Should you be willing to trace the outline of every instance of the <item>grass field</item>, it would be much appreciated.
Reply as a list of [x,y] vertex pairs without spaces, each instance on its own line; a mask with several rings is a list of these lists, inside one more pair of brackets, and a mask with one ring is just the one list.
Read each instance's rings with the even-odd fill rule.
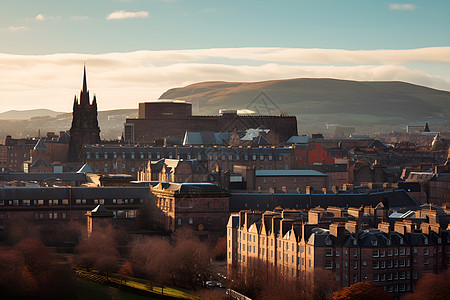
[[138,300],[159,299],[137,295],[126,292],[110,287],[87,280],[81,279],[77,279],[77,299],[82,300],[109,300],[113,299],[122,300]]

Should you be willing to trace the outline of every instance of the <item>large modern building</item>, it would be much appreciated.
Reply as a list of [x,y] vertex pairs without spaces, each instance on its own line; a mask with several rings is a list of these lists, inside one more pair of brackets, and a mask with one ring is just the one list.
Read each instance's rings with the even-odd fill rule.
[[[124,139],[126,143],[141,143],[148,144],[164,138],[177,138],[181,141],[187,132],[224,132],[243,131],[251,128],[255,129],[262,126],[273,131],[276,140],[280,142],[285,142],[292,136],[297,135],[297,121],[295,116],[287,116],[281,115],[277,116],[267,115],[238,115],[236,110],[222,110],[219,115],[205,116],[200,116],[192,115],[192,104],[188,102],[176,100],[157,100],[159,101],[139,103],[139,113],[137,119],[127,119],[124,125]],[[277,144],[273,140],[272,144]]]

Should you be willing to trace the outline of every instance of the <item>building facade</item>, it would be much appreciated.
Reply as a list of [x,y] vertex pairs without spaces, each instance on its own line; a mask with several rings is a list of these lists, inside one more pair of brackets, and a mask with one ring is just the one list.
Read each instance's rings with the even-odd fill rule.
[[431,226],[424,222],[421,230],[411,230],[407,222],[380,222],[375,229],[363,228],[361,220],[357,218],[353,221],[342,219],[338,222],[332,221],[327,222],[317,217],[324,209],[310,211],[307,223],[304,215],[297,211],[282,210],[267,212],[244,211],[231,215],[227,227],[227,259],[230,276],[235,267],[243,269],[250,267],[254,261],[263,262],[275,268],[285,278],[313,282],[316,276],[325,276],[331,283],[344,287],[360,281],[369,281],[390,293],[397,296],[413,290],[421,277],[428,273],[438,273],[450,265],[449,254],[449,231],[438,226]]

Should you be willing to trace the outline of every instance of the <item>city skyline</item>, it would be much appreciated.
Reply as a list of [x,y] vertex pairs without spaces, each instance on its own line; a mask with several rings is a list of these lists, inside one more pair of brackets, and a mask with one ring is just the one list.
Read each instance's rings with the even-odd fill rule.
[[255,2],[167,1],[111,0],[92,3],[85,1],[74,3],[19,1],[4,1],[0,21],[0,36],[3,42],[0,48],[0,62],[3,71],[0,77],[0,112],[14,109],[51,108],[58,111],[71,111],[71,98],[79,91],[82,65],[86,63],[90,88],[98,97],[100,110],[120,108],[135,108],[137,103],[155,99],[168,89],[203,81],[255,81],[294,78],[331,78],[366,81],[394,80],[404,81],[450,92],[450,17],[450,4],[446,1],[415,1],[411,2],[375,1],[311,1]]

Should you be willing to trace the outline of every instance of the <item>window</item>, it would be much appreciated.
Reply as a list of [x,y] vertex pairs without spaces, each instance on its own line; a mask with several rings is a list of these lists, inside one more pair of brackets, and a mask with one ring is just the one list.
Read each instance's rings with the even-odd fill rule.
[[357,249],[353,250],[353,256],[356,257],[357,257],[357,250],[355,250]]
[[372,257],[379,257],[379,250],[372,250]]
[[326,249],[326,251],[325,255],[328,256],[332,256],[332,249]]
[[178,226],[181,226],[182,224],[182,219],[180,218],[179,217],[177,223],[178,221]]
[[404,248],[400,248],[399,255],[405,255],[406,253],[406,249]]
[[373,281],[376,282],[380,281],[380,277],[379,274],[374,274],[373,277]]
[[425,258],[424,260],[424,264],[427,265],[429,264],[429,258]]
[[424,255],[429,255],[429,250],[430,249],[426,248],[424,250]]
[[333,262],[331,261],[326,261],[325,266],[326,269],[332,269],[333,267]]
[[417,248],[413,248],[413,253],[416,254],[417,254]]
[[372,264],[372,268],[375,269],[379,269],[379,262],[377,261],[373,261]]
[[392,249],[388,249],[388,256],[393,256],[393,250]]
[[340,255],[340,251],[338,250],[335,251],[336,257],[339,257]]
[[380,250],[380,257],[385,257],[385,250]]
[[[193,223],[193,218],[191,218],[193,217],[189,218],[189,224],[192,225]],[[231,228],[230,230],[230,236],[231,234]]]
[[353,274],[353,281],[354,283],[358,281],[358,277],[357,274]]
[[353,268],[354,269],[356,270],[358,267],[358,262],[356,261],[354,261]]

